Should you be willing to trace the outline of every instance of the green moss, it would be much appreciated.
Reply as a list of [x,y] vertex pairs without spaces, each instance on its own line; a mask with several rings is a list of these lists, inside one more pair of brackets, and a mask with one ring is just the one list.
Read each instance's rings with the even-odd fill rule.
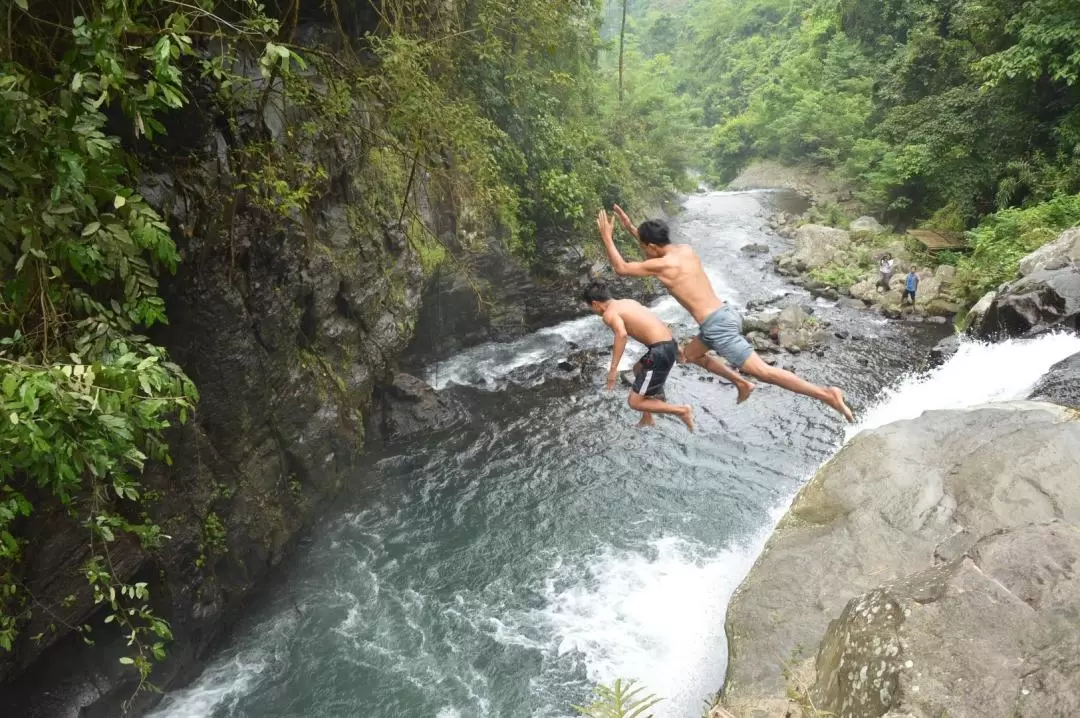
[[811,270],[810,274],[813,279],[838,289],[848,289],[863,279],[865,272],[861,267],[833,263]]

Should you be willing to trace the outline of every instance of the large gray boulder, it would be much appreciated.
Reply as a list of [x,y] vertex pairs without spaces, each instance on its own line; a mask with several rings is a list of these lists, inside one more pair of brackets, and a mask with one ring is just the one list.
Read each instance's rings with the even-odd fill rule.
[[1059,265],[1070,262],[1080,262],[1080,226],[1065,231],[1054,241],[1044,246],[1022,259],[1019,265],[1020,276],[1027,276],[1049,265]]
[[1042,378],[1033,389],[1030,398],[1049,401],[1071,408],[1080,410],[1080,352],[1055,364]]
[[850,223],[850,232],[854,232],[870,234],[880,234],[887,231],[885,227],[874,218],[869,216],[862,216]]
[[810,692],[818,709],[842,718],[879,718],[892,711],[908,715],[1036,718],[1080,715],[1080,629],[1075,621],[1080,609],[1080,527],[1057,521],[991,533],[960,557],[852,599],[828,629],[816,661],[816,681]]
[[808,224],[797,229],[795,233],[795,247],[790,256],[791,260],[799,271],[805,271],[823,266],[839,258],[842,252],[850,247],[850,236],[847,231],[820,225]]
[[1019,336],[1056,327],[1080,330],[1080,263],[1059,264],[1046,265],[1003,287],[994,298],[975,331],[980,337]]
[[968,312],[964,320],[964,326],[965,330],[972,333],[978,331],[982,324],[983,319],[997,297],[997,291],[989,291],[975,303]]
[[[952,718],[1070,715],[1047,707],[1069,707],[1080,692],[1074,668],[1079,626],[1064,619],[1079,609],[1068,596],[1080,558],[1070,559],[1080,518],[1080,421],[1064,407],[1032,402],[1010,402],[961,411],[938,411],[862,433],[851,441],[802,490],[730,604],[727,619],[730,659],[725,686],[725,704],[739,717],[779,718],[791,710],[789,674],[801,676],[807,699],[838,716],[948,715]],[[990,539],[1004,530],[1019,536],[1027,559],[1030,590],[1019,587],[1027,578],[1014,576],[1016,563],[986,562],[987,551],[1007,539]],[[1053,520],[1061,521],[1053,540],[1032,528]],[[901,672],[894,661],[874,664],[879,648],[888,659],[906,652]],[[1037,602],[1015,611],[1016,596]],[[878,691],[872,702],[865,679]],[[892,630],[900,643],[885,643]],[[970,690],[961,683],[978,679]]]

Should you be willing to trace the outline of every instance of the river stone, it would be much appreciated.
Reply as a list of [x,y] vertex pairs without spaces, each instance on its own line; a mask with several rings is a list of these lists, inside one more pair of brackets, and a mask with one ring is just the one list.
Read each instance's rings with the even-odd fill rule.
[[1063,716],[1080,714],[1080,632],[1070,617],[1080,613],[1080,574],[1073,569],[1080,563],[1080,527],[1056,521],[993,532],[974,545],[958,560],[908,576],[850,600],[841,615],[829,625],[816,661],[815,705],[821,710],[843,718],[878,718],[893,709],[928,716]]
[[[726,624],[730,657],[725,686],[725,704],[749,706],[774,703],[788,694],[782,664],[791,660],[798,646],[812,651],[821,641],[831,620],[840,616],[851,599],[933,567],[936,548],[965,531],[971,540],[951,549],[958,556],[979,539],[1002,529],[1019,528],[1056,519],[1075,526],[1080,524],[1080,486],[1076,481],[1076,466],[1080,464],[1080,422],[1064,407],[1032,402],[1008,402],[959,411],[931,411],[914,420],[894,423],[858,434],[802,489],[730,603]],[[915,623],[920,633],[905,627],[907,641],[923,646],[948,627]],[[1055,672],[1042,688],[1064,701],[1061,675]],[[1039,665],[1066,665],[1071,658],[1051,652]],[[976,635],[999,630],[993,622],[980,622]],[[974,710],[949,715],[984,716],[997,715]],[[922,675],[928,680],[939,667],[929,665]],[[964,641],[951,645],[957,653],[968,650]]]
[[797,229],[795,233],[795,247],[791,257],[796,267],[801,271],[805,271],[823,266],[833,261],[839,257],[841,252],[850,246],[850,234],[846,231],[821,225],[809,224]]
[[1040,248],[1022,259],[1019,264],[1019,269],[1021,276],[1027,276],[1047,266],[1071,262],[1080,262],[1080,226],[1065,231],[1054,241]]
[[744,315],[742,325],[743,333],[748,334],[752,332],[759,332],[768,334],[777,321],[778,316],[775,312],[771,313],[760,312]]
[[767,245],[758,243],[752,243],[743,246],[740,251],[746,254],[756,255],[761,254],[769,254],[769,248]]
[[942,364],[958,352],[960,345],[960,340],[958,335],[953,334],[943,339],[936,343],[929,353],[930,363],[935,366]]
[[997,297],[997,291],[989,291],[973,305],[965,317],[963,327],[970,333],[976,331],[981,325],[984,317]]
[[376,427],[385,441],[398,441],[413,438],[425,434],[448,429],[462,422],[468,416],[461,404],[444,393],[437,392],[423,380],[405,373],[398,373],[389,385],[381,389],[377,398],[378,420]]
[[1052,366],[1048,373],[1044,375],[1031,392],[1030,398],[1049,401],[1065,406],[1080,410],[1080,352]]
[[850,231],[871,234],[881,234],[888,230],[874,218],[869,216],[862,216],[850,223]]
[[1000,290],[983,317],[976,331],[982,338],[992,338],[1003,335],[1018,336],[1052,327],[1062,327],[1080,331],[1080,264],[1069,264],[1058,269],[1048,265],[1006,286]]

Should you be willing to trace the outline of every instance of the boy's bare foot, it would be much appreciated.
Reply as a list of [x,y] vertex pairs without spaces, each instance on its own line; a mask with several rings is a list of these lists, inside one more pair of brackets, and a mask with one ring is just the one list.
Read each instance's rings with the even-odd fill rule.
[[748,399],[753,391],[757,388],[757,385],[748,381],[743,380],[742,382],[736,385],[738,393],[737,398],[737,405],[742,403]]
[[843,393],[838,387],[831,387],[826,390],[829,396],[824,402],[842,414],[849,423],[854,423],[854,417],[852,412],[845,402]]
[[676,415],[687,427],[692,433],[694,430],[693,411],[691,406],[685,405],[680,408],[680,413]]

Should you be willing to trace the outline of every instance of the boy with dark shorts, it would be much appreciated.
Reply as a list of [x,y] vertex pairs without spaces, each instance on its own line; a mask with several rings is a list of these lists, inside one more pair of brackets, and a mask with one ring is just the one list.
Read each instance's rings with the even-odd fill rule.
[[613,299],[606,286],[600,283],[594,283],[585,290],[583,298],[595,314],[599,314],[615,334],[613,353],[606,383],[607,390],[614,389],[618,376],[618,368],[629,336],[646,345],[647,351],[634,367],[635,380],[628,398],[628,405],[643,414],[638,426],[650,426],[654,424],[653,413],[676,415],[692,432],[694,426],[691,407],[687,405],[672,405],[665,401],[664,386],[669,373],[678,360],[679,348],[667,326],[643,305],[631,299]]

